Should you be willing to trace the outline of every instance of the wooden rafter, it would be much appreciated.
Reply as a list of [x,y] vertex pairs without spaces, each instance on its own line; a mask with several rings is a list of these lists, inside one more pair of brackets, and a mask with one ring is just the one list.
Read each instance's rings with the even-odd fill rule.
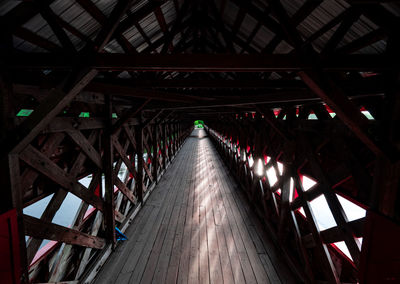
[[184,17],[189,9],[190,5],[190,1],[184,1],[181,8],[180,9],[177,13],[177,16],[173,25],[170,31],[166,30],[166,26],[163,31],[164,33],[164,43],[162,48],[161,53],[165,53],[168,48],[171,52],[173,50],[173,46],[171,46],[171,44],[175,35],[179,33],[186,25],[182,22]]
[[[354,106],[346,97],[346,96],[342,90],[329,76],[317,71],[317,70],[314,66],[314,70],[299,72],[299,75],[302,79],[310,88],[313,91],[331,106],[336,112],[338,116],[351,130],[355,132],[358,137],[376,154],[386,153],[387,156],[390,156],[391,149],[387,153],[387,149],[372,139],[370,135],[367,134],[367,129],[366,125],[367,119]],[[273,10],[283,26],[288,39],[293,43],[299,55],[309,59],[311,62],[316,59],[308,55],[303,49],[303,41],[301,37],[298,33],[280,2],[278,1],[272,0],[270,1]]]
[[40,11],[40,13],[43,17],[48,23],[59,40],[64,48],[69,52],[75,53],[74,52],[76,51],[75,47],[63,28],[59,25],[58,17],[52,10],[49,6],[50,5],[46,4],[41,0],[37,0],[36,2],[39,7]]

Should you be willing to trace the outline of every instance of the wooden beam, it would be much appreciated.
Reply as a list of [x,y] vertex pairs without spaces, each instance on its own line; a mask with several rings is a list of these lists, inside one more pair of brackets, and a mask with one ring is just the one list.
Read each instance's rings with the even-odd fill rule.
[[337,45],[338,45],[345,35],[349,30],[353,24],[355,22],[359,19],[360,15],[360,14],[352,9],[348,9],[345,17],[342,22],[330,38],[326,43],[322,51],[321,52],[322,56],[333,53]]
[[43,133],[52,133],[68,131],[76,129],[77,130],[101,129],[105,128],[105,120],[102,118],[75,118],[61,117],[57,117],[44,128]]
[[70,130],[66,132],[72,139],[82,150],[94,163],[98,168],[102,168],[102,163],[100,154],[97,151],[86,138],[79,130]]
[[[90,66],[99,70],[116,70],[145,71],[158,72],[162,71],[195,72],[253,72],[276,71],[294,71],[309,70],[313,68],[312,63],[299,59],[296,54],[180,54],[117,54],[119,53],[107,54],[96,54]],[[369,55],[355,54],[349,55],[333,56],[329,58],[319,60],[319,64],[323,70],[330,71],[375,71],[392,70],[396,67],[390,59],[383,55]],[[58,69],[62,70],[67,69],[71,69],[73,60],[67,56],[60,57],[53,54],[37,53],[21,54],[17,56],[10,56],[7,63],[11,69]]]
[[[137,179],[137,173],[132,163],[128,158],[123,148],[116,137],[114,135],[114,138],[112,140],[114,147],[118,153],[120,157],[134,178]],[[136,148],[136,145],[135,146]]]
[[122,34],[130,28],[136,23],[138,22],[147,16],[151,13],[158,7],[159,7],[166,2],[168,1],[166,0],[160,0],[158,1],[151,1],[133,13],[132,13],[127,17],[123,20],[120,23],[115,31],[114,35],[117,35]]
[[265,26],[274,33],[281,38],[285,38],[284,33],[280,24],[271,17],[268,14],[269,10],[265,11],[265,12],[260,10],[259,8],[252,4],[248,1],[236,0],[232,0],[233,4],[234,3],[245,10],[249,15],[258,20]]
[[21,184],[20,177],[21,179],[20,168],[20,160],[17,154],[8,156],[8,171],[1,173],[7,176],[5,179],[9,181],[10,190],[12,195],[12,207],[16,210],[17,228],[16,236],[14,236],[18,239],[19,247],[19,255],[14,257],[19,259],[19,267],[14,267],[14,263],[10,263],[16,271],[17,269],[17,274],[22,278],[18,279],[22,282],[28,282],[29,280],[28,267],[26,245],[25,237],[23,233],[26,228],[23,218],[22,193]]
[[[323,1],[321,0],[307,0],[292,17],[292,21],[295,26],[299,25],[302,21],[310,15],[314,9],[318,7],[318,5]],[[273,53],[276,48],[283,39],[278,36],[275,36],[266,46],[263,50],[263,53]],[[268,7],[269,11],[271,8],[269,5]]]
[[165,170],[167,165],[167,126],[165,122],[161,124],[161,134],[162,152],[162,164],[163,170]]
[[115,95],[137,98],[151,99],[165,101],[175,102],[192,103],[201,100],[201,98],[197,98],[193,96],[181,94],[178,93],[174,94],[170,92],[165,92],[156,90],[139,88],[128,86],[112,84],[106,84],[98,82],[93,82],[87,86],[86,90],[92,92],[107,93],[111,93]]
[[53,11],[48,4],[45,4],[43,0],[36,0],[35,2],[39,6],[40,10],[40,13],[47,22],[62,45],[65,49],[69,52],[75,53],[76,51],[75,47],[63,28],[59,25],[58,17]]
[[118,188],[124,196],[125,196],[134,204],[136,204],[137,201],[135,196],[134,196],[132,192],[125,184],[125,183],[121,181],[116,173],[114,171],[114,180],[115,186],[119,187]]
[[[343,241],[343,234],[341,230],[337,227],[333,227],[333,228],[328,229],[321,232],[321,237],[324,243],[334,243],[338,242]],[[365,222],[365,218],[361,218],[350,222],[348,222],[348,225],[351,229],[354,234],[354,236],[358,238],[363,236],[363,230]]]
[[28,29],[23,27],[17,27],[14,32],[14,35],[35,45],[49,51],[54,52],[61,52],[62,50],[60,46],[47,39],[44,38],[34,33]]
[[365,47],[373,44],[377,42],[386,38],[386,35],[383,30],[384,29],[378,29],[373,31],[351,42],[346,45],[336,49],[336,54],[350,54],[359,50]]
[[173,47],[170,48],[172,42],[175,35],[182,30],[182,29],[185,25],[182,21],[188,10],[190,5],[191,5],[192,1],[187,0],[183,2],[182,6],[178,12],[175,20],[173,25],[171,29],[171,31],[164,31],[165,36],[164,37],[164,43],[162,48],[161,53],[165,53],[168,49],[173,49]]
[[3,149],[7,151],[11,150],[16,153],[24,149],[55,116],[72,100],[97,73],[97,71],[92,69],[90,70],[85,70],[69,78],[75,77],[71,85],[66,85],[66,91],[58,90],[51,91],[51,95],[41,104],[38,107],[15,131],[15,136],[11,137],[4,141]]
[[143,128],[145,128],[150,124],[156,120],[163,112],[163,110],[161,110],[156,113],[150,118],[143,122]]
[[153,138],[152,142],[153,153],[152,162],[153,166],[152,171],[152,177],[155,182],[158,183],[158,172],[159,160],[159,156],[158,149],[159,141],[158,124],[154,124],[156,125],[153,125],[153,132],[152,134]]
[[149,47],[152,44],[150,39],[147,34],[146,34],[142,28],[139,23],[135,23],[134,25],[141,35],[142,37],[148,45]]
[[[86,248],[78,266],[77,272],[75,277],[77,278],[75,279],[81,279],[81,276],[85,269],[90,259],[90,256],[91,250],[89,247],[87,250]],[[101,226],[103,218],[102,214],[99,212],[97,212],[96,215],[95,219],[93,223],[94,224],[91,229],[91,235],[97,235],[98,232]]]
[[[314,94],[306,91],[302,92],[298,91],[298,92],[292,91],[294,92],[277,92],[268,94],[260,95],[236,97],[222,97],[211,102],[194,105],[186,106],[188,105],[174,105],[176,106],[158,105],[154,104],[147,109],[152,110],[162,109],[167,110],[181,110],[207,108],[229,107],[233,107],[246,106],[252,107],[256,104],[269,104],[273,105],[282,104],[304,104],[308,102],[321,102],[323,99],[314,95]],[[369,95],[349,97],[349,99],[354,100],[369,97]],[[375,96],[382,96],[381,94]]]
[[[82,6],[94,19],[102,25],[103,25],[107,22],[107,18],[99,8],[90,0],[77,0],[78,4]],[[136,52],[136,50],[126,38],[122,35],[115,35],[116,39],[119,44],[124,50],[126,52]]]
[[355,107],[355,105],[350,102],[342,90],[332,81],[325,78],[320,78],[321,74],[316,72],[310,73],[300,72],[299,74],[305,83],[332,108],[340,119],[354,132],[356,136],[372,150],[375,154],[381,154],[392,150],[390,149],[385,149],[378,145],[377,141],[373,140],[369,134],[368,136],[368,128],[367,124],[368,120],[362,115],[359,109]]
[[345,10],[337,16],[331,20],[310,36],[304,41],[304,45],[311,43],[318,38],[334,27],[342,21],[345,17],[347,13],[347,10]]
[[[172,79],[170,80],[135,80],[131,81],[134,86],[140,88],[176,88],[178,89],[183,88],[187,88],[206,89],[210,88],[215,89],[233,89],[237,88],[244,89],[261,89],[275,88],[304,89],[308,87],[301,81],[297,80],[263,80],[241,79],[234,80],[214,79]],[[14,93],[18,91],[14,89]]]
[[[149,89],[218,89],[218,93],[223,89],[259,90],[274,89],[297,90],[305,90],[309,87],[301,80],[286,79],[272,80],[250,79],[170,79],[145,79],[141,80],[137,79],[131,80],[132,79],[102,79],[104,80],[96,79],[89,83],[85,89],[81,93],[76,96],[74,100],[89,103],[93,103],[104,104],[104,96],[100,93],[106,93],[119,94],[122,96],[144,98],[151,98],[155,100],[182,102],[193,102],[200,99],[195,96],[169,92],[155,92]],[[373,76],[365,78],[346,80],[337,80],[338,84],[353,93],[360,89],[373,93],[378,92],[383,94],[385,85],[383,76]],[[32,95],[41,102],[51,91],[40,86],[32,85],[28,82],[13,83],[13,92],[16,94],[21,94]],[[54,87],[51,84],[49,88]]]
[[308,163],[311,169],[312,175],[315,178],[323,185],[321,189],[338,227],[342,232],[343,239],[345,242],[349,250],[353,260],[356,265],[360,265],[359,264],[360,251],[361,247],[358,240],[354,238],[353,234],[349,228],[348,220],[346,215],[340,202],[336,194],[332,189],[332,185],[328,179],[320,163],[318,156],[312,147],[311,143],[307,134],[303,133],[299,133],[296,140],[298,140],[303,153],[307,157]]
[[137,154],[138,157],[137,162],[137,172],[136,191],[139,202],[143,203],[143,172],[144,168],[143,151],[143,127],[140,125],[135,126],[135,127]]
[[106,129],[104,130],[103,137],[104,150],[103,159],[103,167],[105,179],[104,210],[104,219],[106,235],[107,240],[114,246],[116,242],[115,225],[115,215],[114,186],[114,174],[113,165],[114,149],[112,141],[112,112],[113,112],[111,100],[112,100],[110,95],[106,97],[106,103],[104,107],[104,114],[106,118]]
[[[46,221],[51,221],[62,204],[67,195],[68,192],[64,190],[58,190],[53,196],[46,207],[46,208],[39,219]],[[42,242],[42,240],[40,239],[31,238],[27,245],[27,254],[28,264],[30,264],[34,257]],[[76,159],[72,167],[71,166],[70,174],[75,177],[78,175],[86,159],[86,155],[81,152]],[[65,135],[63,134],[54,134],[56,135],[51,135],[51,139],[45,142],[49,144],[49,148],[55,148],[53,142],[57,147],[59,143],[57,140],[61,141]],[[99,173],[94,174],[88,189],[92,193],[96,187],[99,183],[100,177]],[[94,143],[97,136],[97,131],[92,131],[88,139],[90,144]],[[50,156],[55,150],[47,151],[46,156]],[[33,169],[32,172],[38,175],[39,173]],[[28,181],[29,185],[33,183]]]
[[112,125],[111,134],[115,134],[129,119],[136,116],[141,113],[141,112],[146,105],[152,100],[150,99],[148,99],[143,102],[137,107],[133,107],[125,112],[118,121],[117,121]]
[[93,236],[80,232],[76,230],[65,227],[52,223],[44,221],[28,215],[24,215],[23,217],[25,225],[25,234],[36,238],[52,240],[62,242],[67,244],[76,245],[98,249],[104,248],[105,244],[105,240],[99,237]]
[[[371,4],[353,4],[352,6],[368,18],[378,26],[385,31],[386,34],[390,36],[396,37],[398,33],[398,27],[400,24],[400,20],[397,16],[390,12],[383,6],[377,3],[373,3]],[[350,2],[352,1],[347,1]]]
[[77,182],[75,177],[67,173],[52,161],[36,149],[29,145],[20,154],[20,158],[36,170],[40,172],[62,187],[96,208],[102,211],[103,209],[103,203],[101,199],[88,191],[84,186]]
[[[144,53],[149,53],[155,50],[159,47],[165,43],[166,37],[167,36],[163,36],[148,45],[141,53],[146,54]],[[182,26],[180,26],[180,32],[183,27],[184,26]]]
[[[15,137],[10,137],[1,143],[5,153],[11,151],[15,153],[21,152],[57,114],[62,111],[81,90],[97,75],[98,71],[89,67],[78,67],[77,71],[73,72],[65,81],[61,88],[54,90],[53,94],[46,99],[20,126],[17,130]],[[94,42],[94,47],[95,51],[102,50],[109,40],[126,11],[131,5],[133,0],[123,0],[118,2],[111,13],[110,18],[98,33]],[[85,49],[90,50],[92,46],[87,45]]]
[[121,18],[123,17],[128,9],[132,4],[134,0],[121,0],[117,2],[117,3],[106,22],[104,24],[102,28],[94,41],[95,49],[97,51],[101,51],[107,43],[108,43],[117,27],[120,23]]
[[[73,252],[73,246],[69,244],[63,245],[63,247],[56,260],[49,279],[49,282],[57,282],[61,280],[67,272],[70,264],[68,260],[69,260]],[[84,217],[87,212],[88,208],[88,204],[82,201],[81,201],[80,205],[76,214],[71,223],[72,229],[78,230],[82,230],[83,225],[85,221]],[[92,179],[88,188],[90,192],[94,192],[98,184],[101,188],[100,182],[101,184],[101,175],[97,171]]]
[[99,8],[90,0],[76,0],[77,3],[93,17],[98,23],[103,24],[107,19],[107,18]]
[[[26,23],[27,21],[39,13],[39,7],[32,1],[26,1],[28,2],[23,2],[18,5],[8,12],[7,14],[3,16],[4,18],[4,22],[8,23],[7,24],[7,28],[11,31],[14,31],[14,29],[19,27]],[[50,5],[53,1],[54,0],[45,0],[44,3]]]
[[294,46],[299,57],[310,62],[314,67],[309,70],[301,70],[298,74],[311,90],[325,101],[336,113],[339,118],[353,131],[356,136],[376,154],[383,154],[390,156],[392,151],[381,145],[368,134],[367,120],[353,103],[351,103],[342,89],[331,79],[329,75],[325,74],[318,66],[321,60],[310,45],[303,47],[304,41],[294,26],[282,5],[278,0],[271,0],[270,3],[273,10],[283,27],[286,34],[286,38],[290,39]]

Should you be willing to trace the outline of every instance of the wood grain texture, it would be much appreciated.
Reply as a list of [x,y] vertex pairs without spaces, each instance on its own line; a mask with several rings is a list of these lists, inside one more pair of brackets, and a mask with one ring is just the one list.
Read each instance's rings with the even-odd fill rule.
[[169,168],[126,233],[129,239],[117,248],[97,276],[96,283],[296,283],[284,261],[251,209],[239,192],[239,188],[233,181],[210,141],[203,130],[195,130],[187,140]]

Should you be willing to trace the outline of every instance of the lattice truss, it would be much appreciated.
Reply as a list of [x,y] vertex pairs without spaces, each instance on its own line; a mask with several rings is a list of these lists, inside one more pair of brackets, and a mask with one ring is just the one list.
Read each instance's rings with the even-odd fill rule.
[[[359,264],[361,245],[360,240],[365,219],[365,211],[360,208],[355,220],[349,220],[354,214],[339,193],[359,204],[369,204],[368,197],[371,193],[371,179],[373,155],[361,145],[349,131],[338,125],[338,121],[332,118],[328,111],[319,104],[307,108],[295,109],[282,109],[274,115],[271,110],[260,108],[260,112],[242,114],[231,117],[230,126],[211,124],[209,130],[221,154],[245,191],[257,211],[288,255],[292,257],[293,267],[297,267],[304,274],[304,278],[314,281],[323,279],[334,282],[358,281],[356,268]],[[295,131],[288,129],[288,125],[296,125]],[[333,226],[326,221],[330,216],[333,220]],[[343,250],[336,249],[337,242]],[[345,249],[340,244],[344,242]],[[314,119],[304,120],[309,117]]]
[[[314,0],[278,1],[207,0],[203,1],[175,0],[106,1],[100,0],[36,0],[32,1],[2,1],[0,5],[1,42],[0,47],[1,137],[1,187],[11,189],[2,200],[2,212],[14,207],[17,213],[20,235],[21,276],[24,281],[50,282],[88,279],[109,253],[115,241],[115,226],[125,229],[190,132],[194,119],[203,119],[222,154],[261,216],[279,241],[303,281],[357,282],[364,218],[350,221],[341,202],[343,196],[365,208],[373,208],[389,218],[399,218],[400,199],[397,192],[400,171],[397,122],[400,112],[398,95],[399,5],[390,1],[380,4],[375,1]],[[53,223],[58,210],[62,207],[69,193],[80,199],[80,205],[70,226]],[[328,229],[321,229],[312,203],[319,198],[325,200],[335,225]],[[23,213],[28,207],[39,202],[48,202],[38,218]],[[343,242],[348,251],[347,257],[330,244]],[[310,189],[303,182],[307,178],[316,182]],[[52,240],[42,248],[42,240]]]
[[[22,206],[26,207],[50,195],[50,199],[44,207],[40,218],[23,215],[25,233],[30,237],[27,242],[27,260],[30,264],[29,275],[31,280],[49,279],[47,281],[58,281],[65,278],[79,279],[91,259],[107,249],[107,233],[113,236],[115,226],[125,230],[130,220],[140,206],[140,201],[155,185],[156,181],[164,171],[189,132],[182,133],[177,122],[167,122],[163,124],[150,124],[144,126],[133,121],[125,124],[111,137],[99,123],[93,128],[94,124],[81,127],[63,125],[62,129],[53,128],[43,133],[31,143],[18,155],[20,160],[15,168],[13,179],[21,181]],[[62,226],[51,222],[69,192],[82,200],[70,227]],[[108,181],[105,161],[107,153],[111,159],[109,169],[111,173],[112,203],[114,220],[112,224],[107,224],[107,195]],[[43,240],[53,240],[44,247],[40,248]],[[108,152],[104,146],[112,147],[113,153]],[[109,139],[109,145],[104,139]]]

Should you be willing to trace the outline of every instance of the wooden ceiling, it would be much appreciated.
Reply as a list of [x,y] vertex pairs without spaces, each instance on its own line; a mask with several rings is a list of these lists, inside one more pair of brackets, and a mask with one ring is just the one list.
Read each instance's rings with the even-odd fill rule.
[[[372,112],[377,113],[387,88],[384,74],[396,72],[398,61],[394,51],[397,45],[395,37],[399,23],[399,7],[396,1],[346,1],[339,0],[271,1],[210,0],[204,1],[94,1],[88,0],[68,1],[38,1],[3,2],[1,9],[3,26],[7,27],[3,34],[4,63],[12,78],[16,109],[43,109],[42,118],[57,116],[47,114],[50,100],[54,102],[52,109],[59,113],[68,106],[72,116],[83,111],[90,111],[94,117],[101,114],[104,94],[113,96],[115,112],[119,114],[148,98],[144,111],[172,110],[181,118],[198,118],[198,111],[194,117],[186,109],[198,109],[204,119],[215,118],[220,107],[234,112],[255,111],[253,103],[266,104],[271,108],[296,107],[311,103],[324,102],[340,117],[375,154],[386,151],[374,141],[367,132],[367,120],[358,109],[374,102]],[[61,91],[58,103],[53,94],[55,89]],[[96,95],[94,100],[89,94]]]
[[[31,156],[36,153],[45,162],[45,153],[59,165],[42,169],[43,184],[48,185],[47,176],[52,175],[54,184],[60,182],[55,176],[62,176],[71,153],[85,153],[92,161],[85,167],[78,168],[84,159],[69,169],[75,174],[68,179],[74,180],[99,170],[101,152],[112,160],[114,153],[99,142],[106,137],[118,137],[126,142],[127,151],[114,141],[120,160],[136,153],[143,155],[143,149],[136,150],[136,138],[143,147],[143,135],[148,153],[162,143],[166,154],[166,141],[157,141],[157,131],[177,140],[168,147],[175,148],[182,144],[194,119],[203,119],[210,127],[223,133],[240,137],[249,129],[260,145],[257,156],[268,147],[256,139],[279,137],[277,150],[285,151],[297,143],[297,139],[287,137],[286,133],[294,134],[312,112],[320,121],[307,123],[305,130],[317,143],[313,152],[328,162],[339,151],[355,177],[358,173],[363,196],[355,196],[354,201],[377,207],[386,216],[399,219],[398,175],[400,151],[398,124],[400,112],[399,89],[399,48],[400,6],[397,1],[351,0],[252,0],[168,0],[111,1],[101,0],[49,0],[9,1],[0,3],[0,56],[1,160],[1,171],[9,173],[19,168],[19,164],[9,170],[9,162],[23,160],[21,168],[31,173],[44,166]],[[36,190],[37,185],[32,182],[26,186],[30,197],[18,210],[54,192],[54,186],[44,193]],[[341,150],[320,152],[338,146],[337,141],[328,137],[336,130],[344,133],[342,141],[349,154]],[[13,188],[11,180],[20,178],[17,172],[8,182],[1,180],[2,188]],[[51,154],[59,145],[66,154],[59,159]],[[68,141],[49,135],[57,132],[67,133]],[[28,117],[16,117],[21,110],[30,110]],[[371,113],[375,120],[368,120],[363,113],[364,108]],[[31,261],[38,247],[37,242],[29,255]],[[97,147],[98,155],[91,153],[91,144]],[[90,119],[80,117],[82,112],[90,113]],[[61,187],[74,190],[66,181]],[[337,114],[332,120],[327,109]],[[158,163],[160,155],[154,155],[154,164]],[[111,221],[108,230],[113,233],[114,225]],[[242,141],[241,148],[249,146],[247,141]],[[375,182],[366,182],[365,175]],[[357,164],[358,157],[366,158]],[[279,110],[279,115],[275,116],[273,110]],[[111,193],[113,189],[111,182],[108,187]],[[53,138],[62,140],[54,144]],[[332,173],[328,164],[327,173]],[[84,194],[82,200],[89,201]],[[309,162],[309,155],[303,159]]]

